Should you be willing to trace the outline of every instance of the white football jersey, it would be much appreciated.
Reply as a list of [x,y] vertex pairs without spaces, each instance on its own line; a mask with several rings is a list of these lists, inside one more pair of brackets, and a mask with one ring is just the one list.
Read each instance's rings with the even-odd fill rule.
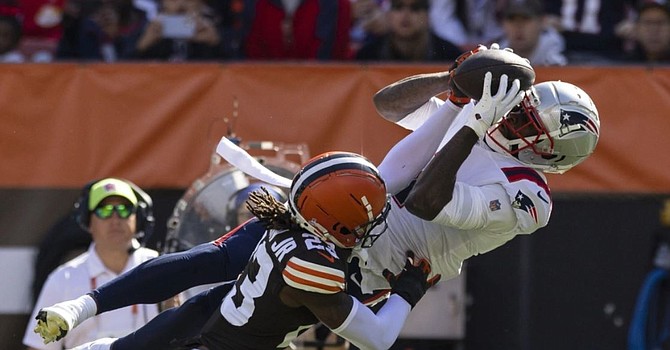
[[[426,258],[431,262],[432,274],[441,274],[443,282],[458,275],[464,260],[472,256],[490,251],[504,244],[519,234],[530,234],[547,224],[551,213],[552,204],[545,176],[533,169],[525,166],[509,155],[494,152],[483,141],[479,141],[458,171],[453,199],[433,221],[425,221],[409,213],[402,205],[403,193],[395,196],[387,219],[388,227],[371,248],[354,250],[354,256],[359,256],[362,276],[361,288],[364,293],[390,288],[381,272],[386,268],[398,274],[405,265],[406,251],[411,249],[419,258]],[[414,131],[444,102],[434,98],[422,107],[402,120],[399,125]],[[468,109],[474,106],[469,103],[452,123],[440,147],[444,145],[464,124]]]

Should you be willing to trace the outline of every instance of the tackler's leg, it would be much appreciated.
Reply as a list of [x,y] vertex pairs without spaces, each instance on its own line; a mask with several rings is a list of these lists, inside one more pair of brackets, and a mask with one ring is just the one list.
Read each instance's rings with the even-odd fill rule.
[[167,310],[163,312],[137,331],[119,339],[112,344],[111,350],[166,350],[176,348],[175,340],[195,337],[210,318],[218,310],[223,298],[231,289],[235,282],[232,281],[210,289],[191,298],[179,307]]
[[146,262],[86,295],[75,299],[66,301],[41,309],[38,315],[38,324],[34,330],[48,342],[60,339],[83,321],[97,314],[135,304],[146,304],[157,303],[170,298],[185,290],[199,285],[234,280],[243,269],[265,230],[263,226],[256,221],[249,221],[216,241],[202,244],[184,252],[167,254]]
[[174,253],[163,255],[142,264],[111,282],[104,285],[95,290],[91,294],[96,301],[98,314],[130,305],[156,303],[166,300],[185,290],[200,285],[215,283],[234,280],[243,269],[265,230],[263,226],[256,221],[251,221],[237,228],[216,241],[205,243],[183,252]]

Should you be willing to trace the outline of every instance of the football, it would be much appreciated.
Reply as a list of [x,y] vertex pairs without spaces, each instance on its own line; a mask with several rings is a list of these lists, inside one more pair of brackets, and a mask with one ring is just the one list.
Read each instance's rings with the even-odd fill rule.
[[492,72],[493,76],[491,86],[492,94],[496,93],[498,88],[501,75],[506,74],[508,77],[508,90],[514,79],[519,79],[522,91],[530,88],[535,79],[535,72],[528,60],[512,52],[504,50],[485,50],[477,53],[464,60],[456,69],[453,76],[453,81],[460,90],[469,97],[476,100],[481,99],[483,88],[483,83],[486,72]]

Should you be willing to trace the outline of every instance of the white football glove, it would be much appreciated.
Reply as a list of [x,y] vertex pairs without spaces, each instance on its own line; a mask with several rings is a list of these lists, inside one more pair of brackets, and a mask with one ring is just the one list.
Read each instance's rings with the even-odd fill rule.
[[486,72],[483,87],[483,93],[481,99],[477,101],[465,125],[475,131],[479,138],[483,137],[487,129],[493,124],[508,113],[517,105],[520,103],[524,96],[525,92],[520,90],[520,83],[518,79],[514,80],[510,89],[506,92],[508,79],[506,74],[501,75],[498,91],[495,95],[491,96],[491,88],[492,72]]
[[66,336],[67,332],[73,329],[85,320],[95,315],[97,308],[93,299],[90,296],[86,295],[76,299],[66,301],[47,307],[40,309],[36,317],[37,324],[33,331],[42,337],[45,344],[59,340]]

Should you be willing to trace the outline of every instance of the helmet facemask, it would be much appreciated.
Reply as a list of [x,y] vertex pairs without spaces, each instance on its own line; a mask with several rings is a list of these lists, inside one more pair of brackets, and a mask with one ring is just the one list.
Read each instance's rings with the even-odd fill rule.
[[[360,248],[367,248],[371,247],[378,238],[382,234],[387,230],[388,226],[386,219],[391,208],[389,200],[385,206],[382,212],[375,218],[369,222],[367,224],[356,229],[354,234],[358,237],[360,244]],[[374,229],[379,226],[381,228],[373,233]]]
[[[531,88],[526,94],[521,103],[514,108],[504,117],[490,128],[487,131],[488,140],[492,141],[501,150],[517,158],[522,151],[531,151],[539,156],[552,157],[553,146],[554,142],[549,132],[543,123],[536,108],[539,102]],[[505,133],[514,136],[509,138],[504,136]]]
[[495,151],[511,155],[526,166],[548,173],[563,173],[586,159],[594,150],[599,137],[599,116],[594,104],[588,94],[576,86],[565,82],[553,81],[538,84],[529,89],[521,103],[506,116],[487,130],[484,142]]

